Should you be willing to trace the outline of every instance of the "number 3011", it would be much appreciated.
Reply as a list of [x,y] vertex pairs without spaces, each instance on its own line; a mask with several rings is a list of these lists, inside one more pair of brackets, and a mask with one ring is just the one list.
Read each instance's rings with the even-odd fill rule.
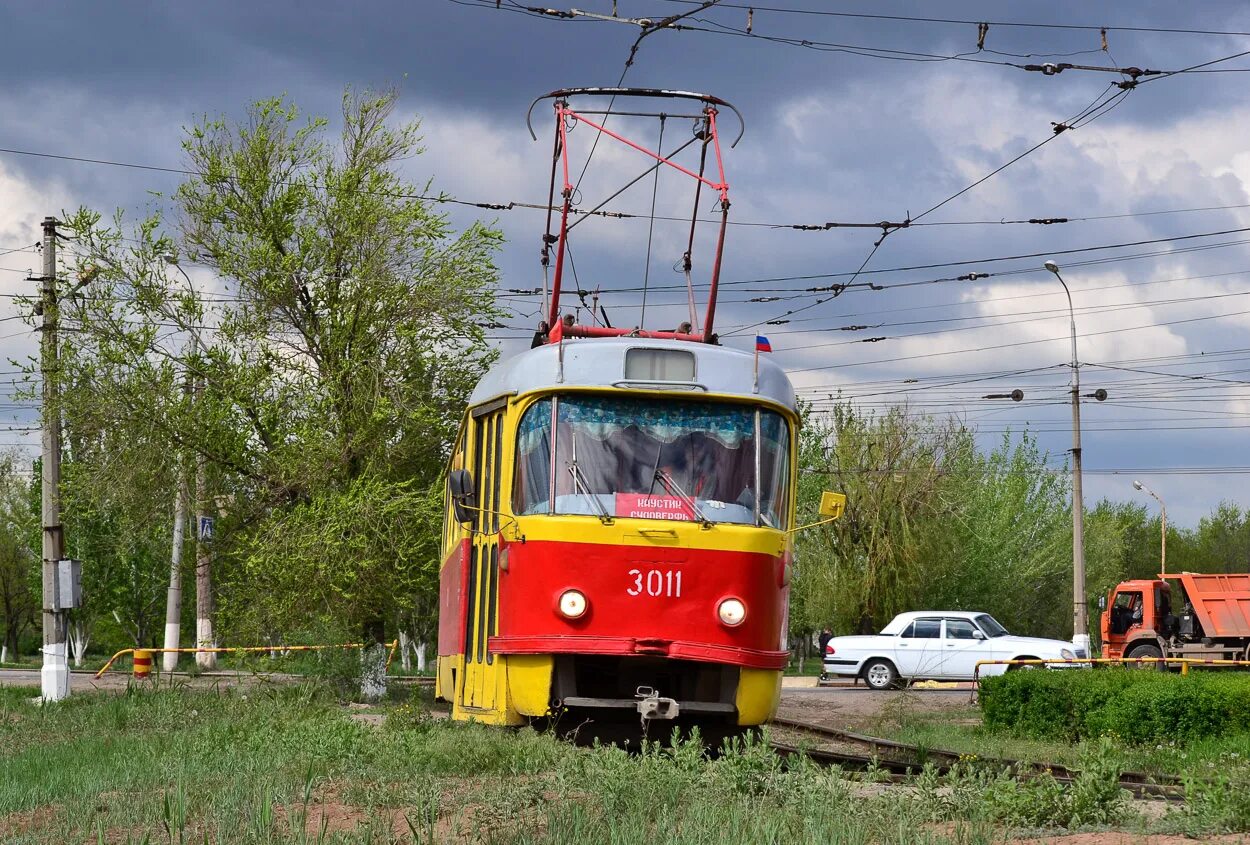
[[681,598],[682,582],[682,571],[650,569],[645,572],[639,569],[631,569],[628,574],[632,581],[626,592],[631,596],[647,595],[654,597],[663,596]]

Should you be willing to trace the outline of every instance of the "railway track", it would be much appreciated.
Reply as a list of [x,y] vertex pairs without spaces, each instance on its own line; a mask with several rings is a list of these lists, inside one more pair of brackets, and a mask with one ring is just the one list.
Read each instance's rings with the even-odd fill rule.
[[[885,772],[894,782],[904,782],[913,777],[926,763],[935,766],[940,774],[947,774],[962,758],[958,752],[929,748],[785,718],[774,718],[772,726],[808,734],[818,741],[843,747],[839,751],[773,741],[770,746],[781,755],[804,755],[823,765],[837,766],[858,771],[872,769]],[[1181,779],[1170,776],[1155,776],[1130,771],[1121,773],[1119,785],[1137,798],[1178,801],[1183,800],[1184,790]],[[1005,758],[976,758],[977,765],[1011,772],[1016,778],[1029,779],[1048,774],[1060,783],[1072,784],[1080,773],[1061,764],[1031,763]],[[849,746],[857,750],[842,750]]]

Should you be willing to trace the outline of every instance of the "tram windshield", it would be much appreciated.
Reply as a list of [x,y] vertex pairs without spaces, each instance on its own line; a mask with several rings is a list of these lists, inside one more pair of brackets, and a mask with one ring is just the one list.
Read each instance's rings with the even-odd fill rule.
[[548,513],[716,522],[785,527],[789,477],[789,428],[781,414],[752,406],[709,402],[610,397],[597,395],[571,395],[540,400],[527,409],[520,423],[513,506],[517,515]]

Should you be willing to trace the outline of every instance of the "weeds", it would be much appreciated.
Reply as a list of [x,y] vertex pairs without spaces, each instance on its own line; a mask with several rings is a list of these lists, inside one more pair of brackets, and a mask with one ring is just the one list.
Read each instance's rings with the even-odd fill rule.
[[163,816],[162,821],[169,845],[183,845],[188,816],[187,809],[187,796],[184,782],[180,779],[172,790],[164,790],[162,794],[163,798]]
[[[930,764],[906,787],[819,766],[804,757],[776,757],[764,736],[749,735],[727,743],[716,756],[706,755],[698,736],[650,744],[632,756],[616,747],[573,748],[543,734],[436,721],[412,700],[388,706],[385,727],[375,730],[353,723],[322,686],[217,693],[159,689],[108,697],[82,696],[55,708],[35,709],[18,697],[2,699],[23,731],[8,731],[0,747],[0,841],[28,844],[67,841],[242,845],[391,845],[395,843],[485,842],[491,845],[569,845],[600,841],[644,845],[738,841],[822,845],[999,841],[1010,829],[1067,830],[1138,824],[1117,781],[1125,759],[1110,740],[1085,744],[1076,783],[1064,785],[1047,776],[1020,781],[970,755],[946,775]],[[1192,833],[1250,830],[1250,775],[1244,765],[1213,784],[1193,783],[1188,804],[1159,823],[1164,829]]]
[[1186,783],[1186,802],[1180,810],[1169,815],[1166,820],[1179,832],[1189,835],[1196,835],[1204,832],[1239,833],[1250,832],[1250,774],[1243,768],[1230,774],[1221,774],[1212,779],[1204,780],[1189,779]]

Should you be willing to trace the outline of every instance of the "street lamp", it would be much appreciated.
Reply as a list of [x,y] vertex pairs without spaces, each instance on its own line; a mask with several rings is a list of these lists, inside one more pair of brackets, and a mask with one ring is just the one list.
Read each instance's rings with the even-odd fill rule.
[[1063,287],[1068,300],[1070,316],[1072,357],[1071,362],[1072,379],[1073,475],[1073,527],[1074,645],[1089,655],[1088,612],[1086,601],[1083,526],[1082,461],[1081,441],[1079,364],[1077,356],[1076,325],[1070,290],[1060,274],[1058,265],[1052,260],[1046,260],[1043,267],[1053,274]]
[[1166,532],[1167,528],[1166,511],[1166,507],[1162,498],[1154,491],[1138,480],[1133,480],[1133,487],[1139,491],[1145,491],[1159,502],[1161,509],[1161,574],[1166,574]]

